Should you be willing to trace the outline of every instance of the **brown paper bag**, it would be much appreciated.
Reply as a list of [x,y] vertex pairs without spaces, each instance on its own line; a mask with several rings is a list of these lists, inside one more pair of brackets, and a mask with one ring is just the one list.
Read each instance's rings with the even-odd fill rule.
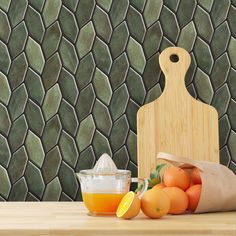
[[236,210],[236,175],[229,169],[226,166],[216,163],[204,161],[197,161],[181,157],[176,156],[166,153],[161,152],[156,156],[160,160],[164,160],[179,166],[179,167],[190,168],[195,167],[199,168],[202,181],[202,187],[200,199],[197,207],[194,213],[212,212],[223,211],[231,211]]

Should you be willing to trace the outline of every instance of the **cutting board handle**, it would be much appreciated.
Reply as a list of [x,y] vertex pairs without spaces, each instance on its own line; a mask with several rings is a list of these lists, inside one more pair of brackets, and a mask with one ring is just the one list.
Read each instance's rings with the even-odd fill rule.
[[165,76],[165,88],[163,93],[182,93],[180,92],[188,93],[185,84],[185,75],[190,65],[191,59],[191,58],[189,54],[185,49],[178,47],[170,47],[166,49],[160,54],[159,60],[160,66]]

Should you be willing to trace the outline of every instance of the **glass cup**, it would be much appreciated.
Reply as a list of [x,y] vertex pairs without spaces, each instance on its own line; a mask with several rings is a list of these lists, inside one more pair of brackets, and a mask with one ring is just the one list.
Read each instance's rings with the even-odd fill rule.
[[131,178],[131,172],[128,170],[119,170],[115,173],[94,173],[92,169],[90,170],[84,170],[80,171],[77,175],[80,182],[83,201],[88,210],[90,215],[110,215],[115,214],[118,206],[123,196],[128,192],[130,188]]

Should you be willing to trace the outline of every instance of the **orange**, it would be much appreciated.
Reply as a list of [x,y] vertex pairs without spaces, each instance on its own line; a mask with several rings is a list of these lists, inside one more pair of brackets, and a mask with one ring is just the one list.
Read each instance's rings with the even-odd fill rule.
[[128,219],[132,218],[138,215],[140,211],[141,206],[141,202],[137,194],[136,194],[132,191],[130,191],[123,197],[117,209],[116,213],[117,217],[121,218]]
[[198,184],[192,186],[186,190],[186,193],[189,199],[188,209],[192,211],[195,211],[196,207],[197,209],[198,204],[201,194],[201,189],[202,185]]
[[178,167],[171,167],[167,169],[166,169],[163,176],[164,184],[168,187],[178,187],[182,189],[183,190],[185,190],[189,187],[190,183],[190,176],[188,172]]
[[153,187],[152,189],[162,189],[166,187],[163,183],[160,183],[154,186]]
[[181,189],[177,187],[167,187],[162,190],[166,192],[170,199],[170,208],[169,213],[172,214],[181,214],[185,212],[188,206],[188,197],[186,193]]
[[199,169],[195,167],[192,171],[191,176],[191,180],[193,183],[194,184],[202,184],[200,173]]
[[168,196],[163,190],[159,189],[150,189],[144,193],[141,199],[141,208],[144,214],[149,217],[152,218],[160,218],[168,213],[170,206],[170,200]]

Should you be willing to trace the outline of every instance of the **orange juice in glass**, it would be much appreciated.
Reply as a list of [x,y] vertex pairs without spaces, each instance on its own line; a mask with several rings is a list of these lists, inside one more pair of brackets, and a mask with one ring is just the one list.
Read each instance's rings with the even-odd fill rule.
[[91,170],[82,170],[77,174],[80,182],[82,194],[83,201],[86,207],[89,211],[89,215],[108,215],[115,214],[118,206],[123,196],[129,191],[131,179],[131,172],[128,170],[118,170],[114,173],[110,173],[94,172],[92,168]]

